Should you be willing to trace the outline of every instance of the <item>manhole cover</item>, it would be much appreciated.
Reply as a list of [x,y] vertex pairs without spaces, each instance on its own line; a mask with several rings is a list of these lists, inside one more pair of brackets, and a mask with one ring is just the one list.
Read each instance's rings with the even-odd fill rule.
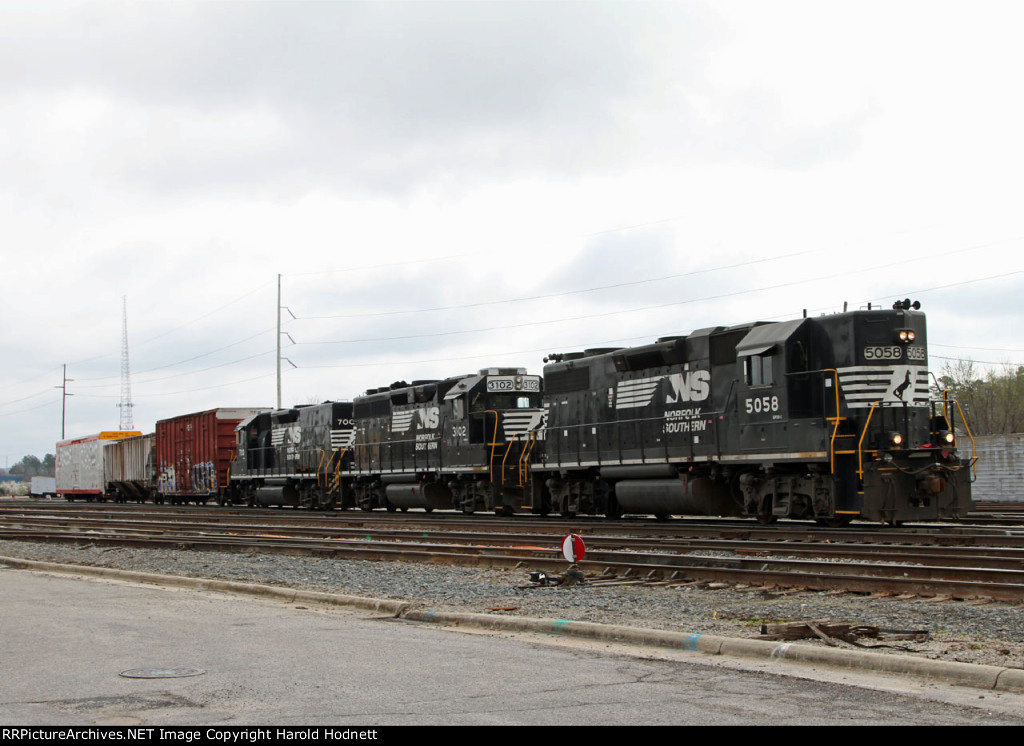
[[148,669],[133,669],[120,672],[120,676],[128,678],[143,678],[147,679],[164,678],[176,678],[196,676],[207,673],[204,669],[190,668],[150,668]]

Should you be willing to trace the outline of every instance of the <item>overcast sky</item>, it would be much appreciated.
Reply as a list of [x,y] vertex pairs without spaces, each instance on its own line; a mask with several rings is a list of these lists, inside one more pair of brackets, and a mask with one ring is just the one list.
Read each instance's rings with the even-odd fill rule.
[[1024,98],[1022,94],[1024,4],[1017,2],[482,2],[11,2],[0,4],[0,229],[2,233],[0,467],[53,451],[60,434],[62,365],[67,364],[67,437],[119,428],[123,301],[126,297],[134,427],[150,433],[158,419],[223,406],[274,406],[277,275],[285,307],[283,403],[346,399],[391,381],[446,377],[493,365],[519,365],[539,374],[545,353],[643,343],[703,327],[817,314],[910,296],[928,311],[933,373],[949,358],[1024,365],[1021,291],[1024,286]]

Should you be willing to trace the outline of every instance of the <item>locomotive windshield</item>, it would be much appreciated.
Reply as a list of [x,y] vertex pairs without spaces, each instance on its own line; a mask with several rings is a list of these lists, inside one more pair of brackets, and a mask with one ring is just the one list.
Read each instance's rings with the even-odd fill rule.
[[495,410],[519,409],[534,408],[540,407],[540,394],[506,393],[497,394],[491,393],[488,397],[489,404],[487,408]]

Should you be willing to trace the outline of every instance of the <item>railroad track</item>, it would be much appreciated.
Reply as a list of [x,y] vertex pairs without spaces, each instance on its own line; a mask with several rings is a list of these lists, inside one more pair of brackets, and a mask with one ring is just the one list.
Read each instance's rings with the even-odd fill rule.
[[1024,532],[959,527],[895,530],[808,530],[808,526],[755,526],[733,522],[582,522],[480,519],[434,513],[411,522],[412,513],[399,522],[384,514],[337,513],[327,514],[273,510],[267,511],[121,509],[127,506],[48,509],[5,505],[0,511],[0,538],[27,541],[54,541],[138,547],[303,554],[351,559],[467,564],[559,573],[567,568],[560,551],[560,538],[569,528],[583,535],[588,546],[585,559],[577,565],[592,582],[723,583],[801,589],[1024,601]]

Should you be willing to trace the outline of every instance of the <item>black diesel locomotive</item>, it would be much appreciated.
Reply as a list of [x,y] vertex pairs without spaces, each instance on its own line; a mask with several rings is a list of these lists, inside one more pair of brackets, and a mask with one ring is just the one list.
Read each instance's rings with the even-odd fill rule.
[[231,501],[255,505],[289,505],[320,509],[329,509],[342,502],[343,470],[347,471],[351,460],[349,456],[354,432],[352,415],[353,405],[348,402],[326,402],[319,404],[264,412],[250,416],[236,426],[237,450],[229,470],[229,489],[221,496],[221,502]]
[[530,503],[528,466],[533,455],[542,418],[541,399],[542,379],[519,368],[488,368],[478,373],[435,381],[398,382],[385,389],[370,391],[355,400],[356,438],[351,471],[355,505],[362,508],[457,508],[468,514],[480,509],[507,513]]
[[548,504],[562,512],[746,515],[768,522],[779,517],[812,518],[829,525],[842,525],[855,517],[888,523],[959,518],[971,508],[971,462],[957,455],[955,425],[965,426],[954,401],[931,399],[927,363],[925,315],[905,300],[888,309],[864,310],[784,322],[708,328],[641,347],[552,356],[544,370],[547,417],[542,461],[535,460],[535,477],[544,479]]
[[[957,452],[956,429],[968,432],[954,400],[931,398],[927,365],[925,315],[905,301],[890,309],[870,309],[788,321],[708,328],[640,347],[590,350],[549,356],[542,380],[519,369],[492,369],[438,381],[400,382],[368,392],[350,405],[329,403],[262,414],[239,426],[239,451],[231,473],[232,493],[252,503],[392,510],[414,508],[574,514],[745,515],[767,522],[783,516],[840,526],[855,517],[885,522],[955,519],[971,509],[971,461]],[[321,423],[315,435],[304,429],[314,420]]]

